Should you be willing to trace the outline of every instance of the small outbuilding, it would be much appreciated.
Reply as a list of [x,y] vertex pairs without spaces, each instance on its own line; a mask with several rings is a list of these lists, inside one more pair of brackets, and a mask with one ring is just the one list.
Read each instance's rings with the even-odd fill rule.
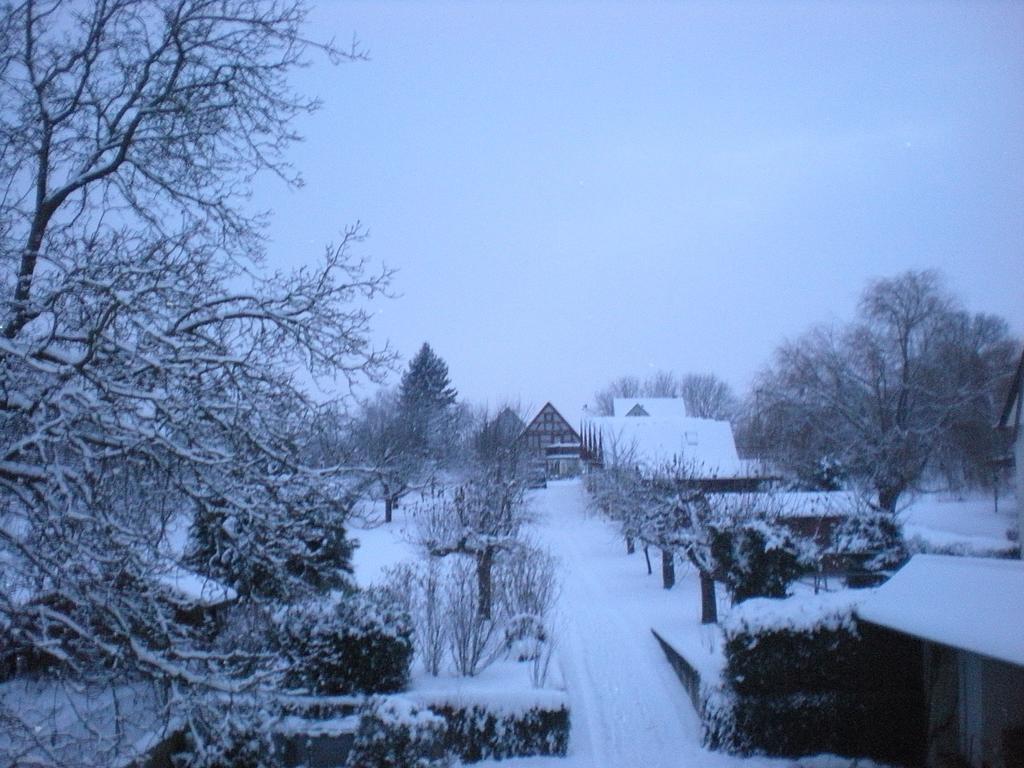
[[1024,561],[929,555],[916,555],[857,609],[859,619],[919,640],[922,651],[927,724],[927,768],[961,766],[1003,768],[1024,766]]

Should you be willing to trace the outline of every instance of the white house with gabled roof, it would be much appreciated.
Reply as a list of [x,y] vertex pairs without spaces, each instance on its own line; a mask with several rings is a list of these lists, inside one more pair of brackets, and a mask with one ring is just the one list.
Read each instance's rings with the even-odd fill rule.
[[614,415],[606,417],[584,416],[583,429],[586,448],[591,453],[600,453],[601,462],[635,466],[642,471],[653,471],[666,466],[684,467],[696,479],[728,479],[743,478],[748,475],[746,464],[739,459],[730,422],[688,417],[681,398],[616,398],[613,405]]

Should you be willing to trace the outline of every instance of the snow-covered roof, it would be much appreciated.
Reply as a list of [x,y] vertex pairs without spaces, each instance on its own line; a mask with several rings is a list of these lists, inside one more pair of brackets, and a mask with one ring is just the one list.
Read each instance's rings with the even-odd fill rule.
[[725,421],[680,417],[671,419],[648,417],[623,417],[593,418],[588,424],[600,430],[605,461],[629,463],[648,469],[653,469],[675,462],[689,466],[698,477],[740,477],[746,474],[736,451],[731,425]]
[[1024,561],[920,554],[915,556],[857,610],[859,617],[873,623],[933,642],[969,651],[1024,667]]
[[613,417],[641,417],[645,415],[651,418],[668,419],[685,418],[687,414],[683,398],[613,398]]

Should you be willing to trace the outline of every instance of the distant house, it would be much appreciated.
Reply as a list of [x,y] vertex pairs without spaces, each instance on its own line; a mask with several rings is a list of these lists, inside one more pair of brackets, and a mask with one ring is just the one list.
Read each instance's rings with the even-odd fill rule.
[[493,422],[494,428],[503,439],[510,437],[514,439],[520,435],[526,425],[520,416],[510,407],[506,407],[498,413]]
[[646,417],[658,419],[669,419],[684,418],[688,416],[683,398],[613,398],[613,417]]
[[1022,412],[1024,408],[1024,352],[1016,370],[998,426],[1010,431],[1014,456],[1016,497],[1018,516],[1018,541],[1022,543],[1021,555],[1024,559],[1024,435],[1021,430]]
[[922,647],[927,724],[927,767],[932,768],[949,766],[1004,767],[1024,765],[1024,563],[1019,561],[918,554],[862,604],[856,614],[862,620],[919,640]]
[[634,466],[643,471],[652,471],[664,466],[681,466],[710,490],[752,490],[759,486],[761,478],[752,477],[745,462],[739,459],[730,422],[688,417],[682,400],[677,398],[615,398],[613,417],[588,417],[583,424],[585,454],[593,456],[598,464],[616,463]]
[[545,478],[555,478],[576,476],[580,472],[581,436],[549,401],[540,410],[519,435],[519,439],[537,467],[542,469]]
[[510,407],[505,407],[492,419],[486,421],[477,436],[478,448],[486,453],[496,450],[502,450],[517,444],[520,436],[526,425],[517,412]]

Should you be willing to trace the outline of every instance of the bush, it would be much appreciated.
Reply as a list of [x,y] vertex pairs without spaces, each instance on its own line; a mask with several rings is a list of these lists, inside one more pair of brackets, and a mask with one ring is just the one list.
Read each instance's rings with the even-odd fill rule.
[[750,521],[738,526],[711,529],[711,553],[720,570],[721,577],[735,602],[739,602],[755,597],[785,597],[791,584],[807,570],[799,544],[792,534],[765,521]]
[[498,620],[481,617],[478,590],[475,578],[475,569],[468,559],[459,558],[452,562],[444,587],[445,593],[445,616],[448,624],[446,635],[448,647],[455,671],[462,676],[474,676],[495,661],[505,651],[503,626]]
[[443,718],[400,697],[373,699],[362,712],[358,731],[346,764],[348,768],[445,768],[453,763],[444,748],[446,724]]
[[463,760],[473,762],[488,759],[501,759],[539,755],[552,755],[563,756],[567,753],[570,722],[568,710],[563,706],[556,709],[546,709],[540,706],[534,706],[517,713],[496,713],[477,705],[462,707],[449,704],[438,704],[431,707],[433,711],[443,716],[446,722],[445,744]]
[[758,600],[745,603],[724,624],[726,665],[724,690],[706,698],[703,710],[705,746],[747,754],[758,753],[789,757],[825,752],[913,764],[920,759],[924,736],[921,652],[916,641],[855,620],[853,613],[856,603],[849,594],[785,600]]
[[[833,539],[834,553],[857,559],[860,568],[870,573],[898,568],[907,559],[908,553],[899,522],[893,514],[870,509],[864,509],[849,515],[835,531]],[[868,577],[854,582],[849,586],[872,586],[878,580]]]
[[282,610],[277,616],[279,650],[290,662],[285,678],[286,685],[320,695],[338,695],[362,692],[378,693],[399,691],[407,686],[413,650],[410,620],[405,612],[379,592],[368,591],[301,603]]
[[474,676],[500,657],[508,655],[521,661],[545,661],[550,655],[553,642],[552,617],[558,594],[555,563],[551,555],[525,542],[511,550],[499,553],[492,566],[492,593],[491,618],[482,618],[476,566],[472,558],[462,555],[401,564],[388,570],[385,593],[410,615],[415,631],[417,657],[429,674],[437,677],[445,667],[461,676]]
[[915,734],[921,734],[921,725],[911,713],[915,701],[911,692],[894,690],[889,692],[840,691],[817,693],[795,693],[771,696],[738,694],[720,699],[710,725],[705,727],[705,747],[720,748],[745,755],[756,754],[795,758],[807,755],[825,753],[915,764],[918,754],[915,748]]
[[426,671],[436,678],[440,674],[444,657],[448,647],[450,616],[445,603],[446,570],[442,559],[429,558],[424,561],[413,563],[403,563],[389,569],[385,588],[388,595],[409,614],[413,623],[415,638],[415,652]]
[[273,714],[258,707],[240,705],[224,706],[208,702],[192,701],[189,711],[189,722],[184,731],[184,750],[173,754],[172,765],[190,768],[272,768],[278,764],[277,757],[271,737]]

